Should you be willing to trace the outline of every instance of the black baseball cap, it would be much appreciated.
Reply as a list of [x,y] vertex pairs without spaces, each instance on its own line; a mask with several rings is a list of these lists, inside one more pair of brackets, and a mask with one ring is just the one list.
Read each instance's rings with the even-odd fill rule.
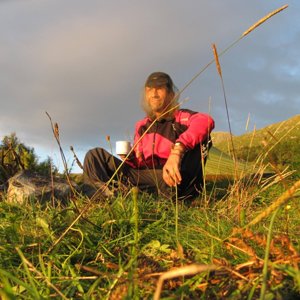
[[160,87],[165,86],[170,90],[172,90],[173,86],[173,82],[170,76],[167,74],[163,72],[155,72],[151,74],[150,74],[147,79],[145,83],[145,87]]

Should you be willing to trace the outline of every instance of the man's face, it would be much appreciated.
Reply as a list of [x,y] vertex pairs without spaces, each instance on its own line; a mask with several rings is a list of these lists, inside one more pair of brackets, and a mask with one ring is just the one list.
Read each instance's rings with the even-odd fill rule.
[[172,99],[172,94],[168,92],[167,88],[165,87],[146,87],[145,90],[145,96],[148,103],[153,113],[157,115],[161,114]]

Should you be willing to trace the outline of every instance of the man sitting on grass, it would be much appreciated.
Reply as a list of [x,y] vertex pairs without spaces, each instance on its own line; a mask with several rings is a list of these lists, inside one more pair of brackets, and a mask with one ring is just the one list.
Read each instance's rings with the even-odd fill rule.
[[[143,107],[146,113],[146,117],[136,123],[134,143],[134,149],[118,171],[118,176],[124,184],[128,182],[143,191],[154,192],[167,196],[174,196],[175,186],[177,186],[178,197],[191,199],[199,196],[203,187],[203,169],[205,165],[208,152],[212,144],[210,134],[214,126],[214,121],[209,115],[179,108],[178,99],[178,91],[169,75],[162,72],[156,72],[149,75],[144,87]],[[95,148],[87,152],[84,162],[84,173],[85,183],[92,188],[100,189],[105,196],[110,196],[112,193],[106,185],[117,168],[122,164],[121,160],[101,148]]]

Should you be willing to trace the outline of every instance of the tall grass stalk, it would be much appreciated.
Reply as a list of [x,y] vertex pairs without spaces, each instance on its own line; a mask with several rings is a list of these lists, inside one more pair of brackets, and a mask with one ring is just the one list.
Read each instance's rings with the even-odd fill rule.
[[[78,195],[78,194],[73,185],[71,181],[67,162],[64,152],[61,145],[60,139],[59,128],[57,123],[53,123],[52,119],[48,112],[46,112],[46,114],[48,117],[50,121],[52,131],[55,138],[59,147],[59,149],[61,156],[67,180],[70,187],[74,196]],[[73,203],[76,209],[78,210],[76,203],[75,202]]]
[[133,186],[132,190],[133,208],[133,212],[132,217],[131,219],[134,226],[133,228],[134,234],[134,238],[131,253],[131,258],[132,262],[129,274],[129,279],[130,283],[129,286],[129,290],[127,296],[128,299],[139,299],[138,291],[139,293],[136,277],[135,279],[136,270],[138,265],[137,263],[137,259],[139,251],[138,247],[139,239],[139,230],[138,225],[139,221],[138,194],[138,188]]
[[[216,65],[217,69],[221,82],[224,100],[225,104],[227,119],[229,129],[231,145],[232,151],[231,151],[234,163],[234,178],[236,182],[238,179],[238,164],[234,145],[233,140],[233,136],[232,132],[230,119],[228,106],[226,93],[225,88],[224,80],[222,74],[222,69],[219,61],[219,57],[217,49],[215,44],[213,44],[212,47],[214,55]],[[242,219],[243,220],[241,208],[240,194],[238,191],[236,194],[238,198],[237,213],[239,222],[240,224]]]
[[260,300],[264,300],[265,298],[265,294],[267,289],[268,271],[268,265],[270,249],[270,246],[272,238],[272,232],[275,218],[279,209],[278,207],[271,217],[268,234],[267,236],[267,240],[265,253],[263,269],[262,276],[262,283],[260,295]]
[[[208,158],[209,153],[206,153],[207,156],[206,157],[204,156],[205,154],[201,147],[200,149],[201,155],[202,174],[203,181],[203,185],[201,193],[202,195],[202,200],[204,197],[204,206],[207,207],[209,202],[209,198],[207,197],[206,180],[205,163]],[[211,110],[211,96],[209,99],[209,113]],[[210,142],[209,140],[208,143]],[[206,146],[208,146],[207,144]]]
[[229,129],[231,145],[232,149],[233,158],[235,166],[235,178],[237,174],[237,164],[236,155],[234,147],[233,138],[232,132],[230,119],[228,106],[226,93],[225,88],[224,80],[222,74],[222,69],[219,61],[219,57],[215,43],[214,45],[213,43],[212,47],[214,55],[216,65],[217,69],[221,82],[224,100],[225,104],[227,119]]
[[178,188],[176,183],[175,188],[175,234],[177,246],[179,244],[178,227],[179,210],[178,205]]

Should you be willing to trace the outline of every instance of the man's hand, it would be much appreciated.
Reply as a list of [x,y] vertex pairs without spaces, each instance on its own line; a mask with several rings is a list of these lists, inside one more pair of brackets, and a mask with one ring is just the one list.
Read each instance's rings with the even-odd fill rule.
[[164,166],[163,169],[163,178],[167,185],[171,187],[181,183],[182,177],[181,178],[180,168],[181,160],[185,150],[185,147],[182,145],[177,146],[175,145],[173,149],[172,149],[167,161]]
[[182,180],[179,168],[180,168],[181,157],[178,155],[173,154],[171,153],[168,159],[163,168],[163,178],[167,185],[171,187],[171,186],[175,186],[178,184],[180,184],[181,180]]

